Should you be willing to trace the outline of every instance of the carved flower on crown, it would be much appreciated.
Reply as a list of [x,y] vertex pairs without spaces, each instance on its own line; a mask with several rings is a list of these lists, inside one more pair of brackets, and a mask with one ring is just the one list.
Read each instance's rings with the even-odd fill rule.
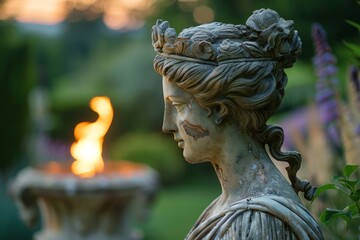
[[153,46],[158,52],[162,52],[162,49],[166,41],[166,39],[171,39],[172,31],[170,30],[169,32],[169,24],[167,21],[157,20],[155,25],[152,28],[152,44]]
[[290,54],[292,50],[292,41],[294,32],[293,29],[293,21],[287,21],[280,17],[278,13],[270,9],[261,9],[254,12],[249,18],[246,23],[247,27],[253,31],[257,37],[257,42],[263,47],[265,51],[271,54],[273,58],[278,58]]
[[256,31],[261,32],[278,23],[280,19],[280,17],[277,12],[274,11],[270,9],[260,9],[255,11],[254,11],[252,15],[250,16],[246,22],[246,25],[250,28]]
[[214,51],[213,51],[211,43],[210,43],[206,41],[202,41],[198,42],[195,42],[192,47],[192,54],[197,58],[205,60],[214,60]]
[[267,51],[271,51],[273,52],[275,57],[284,56],[282,55],[290,54],[291,50],[291,44],[293,36],[293,22],[291,21],[285,21],[284,19],[280,19],[280,21],[270,29],[265,30],[260,36],[260,38],[262,38],[267,41],[266,49]]
[[240,42],[235,42],[231,41],[228,39],[226,39],[220,44],[219,49],[219,53],[220,53],[218,57],[219,60],[224,59],[233,58],[246,57],[248,56],[244,56],[243,49]]

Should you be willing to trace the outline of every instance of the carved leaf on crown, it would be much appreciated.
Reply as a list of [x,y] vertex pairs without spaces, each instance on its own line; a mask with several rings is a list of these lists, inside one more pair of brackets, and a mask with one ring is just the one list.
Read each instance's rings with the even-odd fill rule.
[[[164,36],[166,31],[169,27],[169,23],[167,21],[157,20],[155,25],[152,28],[152,42],[153,46],[156,51],[162,52],[162,49],[165,43],[165,36]],[[171,34],[171,32],[167,33],[170,34]],[[176,36],[176,33],[175,34]]]
[[177,38],[177,39],[174,46],[174,51],[172,52],[170,47],[165,49],[164,48],[164,52],[168,54],[172,54],[174,53],[178,55],[182,55],[185,52],[189,45],[188,39],[182,38]]
[[214,51],[210,42],[204,41],[193,41],[187,38],[177,37],[176,31],[172,28],[169,27],[169,23],[166,21],[158,20],[155,25],[152,29],[152,40],[153,46],[155,50],[161,53],[183,55],[183,56],[194,57],[205,60],[214,60],[215,56]]

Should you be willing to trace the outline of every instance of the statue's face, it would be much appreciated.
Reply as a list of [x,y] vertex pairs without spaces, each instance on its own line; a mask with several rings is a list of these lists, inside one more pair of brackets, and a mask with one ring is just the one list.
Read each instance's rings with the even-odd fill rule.
[[166,133],[173,133],[174,139],[183,150],[183,155],[186,161],[192,163],[196,163],[208,161],[212,161],[218,157],[222,135],[220,129],[216,124],[212,116],[208,116],[208,111],[200,107],[196,100],[193,96],[182,89],[175,84],[163,78],[163,90],[165,106],[163,124],[163,131]]

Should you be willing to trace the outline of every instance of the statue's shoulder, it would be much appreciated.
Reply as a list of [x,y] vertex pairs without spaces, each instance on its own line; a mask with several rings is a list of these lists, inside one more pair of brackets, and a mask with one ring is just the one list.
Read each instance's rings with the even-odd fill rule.
[[200,218],[188,235],[186,240],[201,239],[277,239],[324,239],[316,222],[308,211],[299,203],[283,197],[267,195],[265,196],[243,199],[234,203],[221,213],[205,220]]

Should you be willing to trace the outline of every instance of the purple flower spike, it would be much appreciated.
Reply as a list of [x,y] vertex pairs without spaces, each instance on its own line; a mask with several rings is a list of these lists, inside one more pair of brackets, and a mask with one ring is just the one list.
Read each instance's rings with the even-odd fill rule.
[[334,55],[333,55],[329,52],[323,52],[323,54],[318,56],[315,56],[313,59],[313,63],[314,65],[319,67],[325,64],[336,64],[337,62],[337,61]]
[[337,73],[338,69],[333,65],[328,65],[323,67],[317,68],[317,74],[319,78],[325,78],[333,75]]
[[318,79],[316,87],[316,101],[319,114],[329,140],[332,145],[338,147],[340,146],[340,132],[335,123],[340,118],[340,113],[337,99],[338,93],[337,95],[338,80],[336,76],[338,69],[336,65],[337,59],[332,53],[331,47],[328,43],[326,33],[320,24],[313,24],[312,28],[312,32],[315,48],[315,55],[313,59],[313,63]]
[[316,98],[316,102],[318,103],[322,103],[328,101],[328,100],[333,98],[334,97],[334,93],[331,89],[325,88],[323,89],[322,89],[318,91],[317,90]]
[[317,55],[323,55],[324,53],[331,52],[331,48],[328,43],[327,38],[327,34],[326,32],[320,24],[316,23],[312,25],[312,32],[313,42],[314,40]]

